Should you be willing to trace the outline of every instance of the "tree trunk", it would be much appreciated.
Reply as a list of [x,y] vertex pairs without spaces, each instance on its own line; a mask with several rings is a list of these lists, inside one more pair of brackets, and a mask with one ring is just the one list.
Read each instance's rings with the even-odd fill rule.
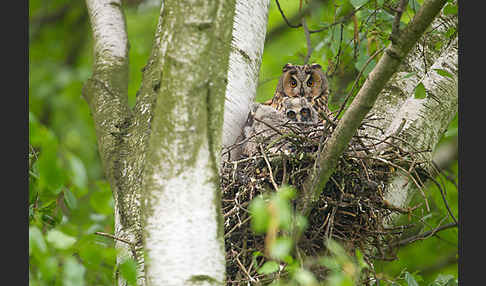
[[255,99],[259,73],[263,52],[266,30],[269,4],[269,0],[253,1],[248,1],[238,0],[236,3],[236,10],[233,31],[232,47],[230,57],[230,62],[228,74],[228,82],[225,101],[223,133],[222,146],[226,147],[234,144],[237,138],[240,134],[249,112],[250,105]]
[[[245,1],[163,1],[150,60],[143,70],[143,79],[135,107],[131,110],[127,104],[128,62],[128,44],[121,1],[86,0],[95,40],[95,63],[92,77],[86,84],[83,93],[91,109],[96,126],[99,148],[105,174],[111,186],[115,202],[115,246],[122,250],[117,258],[117,266],[130,257],[137,262],[137,285],[203,285],[223,284],[225,275],[225,258],[218,171],[222,140],[234,140],[239,132],[234,126],[241,126],[246,118],[245,110],[254,98],[265,33],[269,0],[251,2]],[[118,285],[127,285],[116,267],[115,276]],[[226,94],[226,100],[228,115],[223,115]],[[223,116],[226,123],[223,138]],[[232,42],[232,30],[235,34]]]
[[[254,100],[265,35],[269,0],[163,1],[151,56],[143,72],[143,78],[135,107],[130,109],[127,103],[128,63],[128,42],[120,0],[86,0],[95,42],[93,75],[84,87],[83,93],[90,107],[96,127],[99,150],[105,174],[112,188],[115,204],[115,246],[123,251],[117,258],[117,265],[132,257],[137,263],[137,285],[211,285],[224,283],[225,258],[218,172],[221,147],[231,145],[239,134],[247,116],[250,103]],[[403,117],[407,120],[401,132],[415,148],[434,148],[447,125],[457,111],[457,39],[439,54],[432,53],[431,66],[425,74],[421,59],[412,60],[393,78],[371,111],[384,119],[382,128],[389,134],[395,132]],[[405,205],[413,186],[406,176],[398,176],[390,185],[387,197],[394,205]],[[424,99],[415,99],[413,89],[421,80],[429,95]],[[116,267],[117,285],[126,285]],[[446,70],[452,77],[440,76],[434,69]],[[416,71],[416,77],[401,80],[409,71]],[[407,188],[399,188],[398,182],[408,182]],[[368,129],[370,135],[374,130]]]
[[146,258],[145,267],[147,285],[221,285],[225,276],[225,259],[218,173],[226,79],[230,46],[223,44],[231,41],[234,6],[234,1],[215,1],[165,1],[162,16],[160,44],[164,47],[160,52],[159,57],[160,84],[156,95],[142,186],[143,234]]

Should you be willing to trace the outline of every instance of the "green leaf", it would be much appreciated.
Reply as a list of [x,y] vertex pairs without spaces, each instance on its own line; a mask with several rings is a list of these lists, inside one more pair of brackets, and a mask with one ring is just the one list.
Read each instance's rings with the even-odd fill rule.
[[106,181],[100,181],[96,183],[98,188],[91,194],[90,199],[90,204],[96,212],[102,214],[111,215],[113,211],[113,205],[114,205],[112,193],[109,185]]
[[57,258],[54,256],[50,256],[45,259],[39,266],[40,270],[41,271],[43,280],[48,281],[53,280],[56,276],[59,271],[59,267]]
[[367,3],[370,0],[350,0],[350,3],[356,8],[358,8],[363,5]]
[[327,268],[332,270],[335,271],[340,271],[338,270],[342,268],[341,267],[337,260],[335,258],[327,257],[329,256],[324,256],[319,259],[319,263]]
[[458,6],[451,3],[449,3],[444,7],[443,12],[446,15],[456,15],[458,12]]
[[274,243],[270,246],[270,255],[275,258],[278,259],[282,260],[287,256],[289,255],[292,248],[293,243],[291,239],[286,237],[280,237],[282,238],[277,238]]
[[277,262],[273,261],[268,261],[266,262],[256,271],[260,274],[268,274],[276,272],[279,270],[279,266]]
[[344,274],[345,273],[340,271],[338,272],[332,273],[327,280],[328,284],[325,285],[334,286],[354,286],[354,284],[351,278],[351,277],[348,276]]
[[296,225],[299,230],[302,231],[306,229],[308,225],[307,218],[305,216],[298,214],[297,213],[296,220]]
[[48,146],[43,147],[38,160],[37,165],[39,173],[39,187],[41,191],[40,194],[41,198],[51,198],[58,195],[61,191],[61,188],[64,183],[65,177],[65,170],[61,167],[59,158],[58,157],[58,151],[57,144],[53,144]]
[[445,138],[454,137],[458,135],[458,129],[457,127],[455,128],[449,128],[444,134]]
[[445,275],[443,274],[439,274],[436,278],[433,283],[433,285],[442,286],[453,286],[458,285],[457,281],[453,275],[449,274]]
[[402,78],[405,79],[410,78],[410,77],[415,75],[418,73],[415,72],[411,72],[407,74]]
[[364,257],[364,256],[361,251],[357,248],[356,247],[355,255],[359,265],[361,269],[365,268],[369,268],[368,264],[365,262]]
[[269,220],[269,215],[267,211],[266,204],[262,197],[255,197],[251,202],[249,208],[250,213],[252,216],[251,220],[251,224],[252,228],[255,233],[261,233],[259,234],[266,232],[268,226]]
[[[365,65],[369,58],[364,49],[360,51],[357,61],[355,63],[355,68],[360,71],[364,68]],[[376,64],[376,59],[373,59],[366,67],[363,71],[363,78],[367,78],[365,77],[369,74]]]
[[318,283],[312,272],[309,271],[305,269],[299,268],[295,274],[294,279],[301,285],[318,285]]
[[70,153],[69,160],[70,168],[73,174],[72,173],[72,178],[73,182],[77,187],[82,188],[86,187],[87,183],[87,173],[83,163],[79,158],[71,154]]
[[438,74],[444,77],[448,77],[453,79],[453,75],[447,71],[442,69],[434,69]]
[[77,205],[77,200],[73,193],[68,189],[64,189],[64,200],[66,204],[71,210],[76,209]]
[[57,229],[52,229],[54,230],[49,231],[47,235],[47,241],[55,247],[55,248],[60,249],[67,249],[73,245],[76,241],[76,239],[70,236],[65,234]]
[[136,262],[132,259],[127,259],[127,260],[123,262],[120,266],[120,272],[123,278],[127,281],[129,285],[136,285],[136,273]]
[[277,193],[282,199],[288,200],[293,199],[296,195],[296,191],[293,187],[289,186],[284,186],[280,187]]
[[408,272],[405,272],[405,274],[404,278],[408,286],[419,286],[418,282],[417,282],[413,276],[413,275]]
[[84,286],[85,282],[84,278],[85,270],[84,266],[79,263],[78,263],[76,259],[72,257],[67,257],[64,262],[63,281],[63,285],[66,286]]
[[452,37],[457,31],[456,27],[451,27],[446,31],[446,35],[448,38],[452,38]]
[[424,86],[423,83],[419,83],[415,89],[415,93],[414,97],[417,99],[424,99],[426,96],[426,91]]
[[42,232],[35,226],[30,226],[29,229],[29,256],[34,250],[34,252],[38,250],[42,253],[46,253],[47,251],[47,246],[44,239]]

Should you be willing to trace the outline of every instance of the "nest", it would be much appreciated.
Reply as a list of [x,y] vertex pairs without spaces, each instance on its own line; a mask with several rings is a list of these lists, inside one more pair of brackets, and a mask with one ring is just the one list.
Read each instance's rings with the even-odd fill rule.
[[[371,138],[358,132],[353,138],[347,149],[341,157],[334,172],[307,216],[308,225],[297,244],[300,254],[306,257],[315,257],[325,254],[325,241],[330,238],[339,241],[350,250],[357,248],[364,254],[366,262],[377,258],[387,260],[395,259],[396,249],[395,244],[402,232],[412,225],[387,227],[386,221],[392,213],[410,213],[412,209],[403,209],[392,205],[384,199],[385,186],[398,169],[409,170],[412,163],[418,161],[414,155],[390,144],[387,149],[378,150],[377,146],[386,141]],[[329,123],[307,124],[287,122],[279,126],[268,126],[273,133],[266,132],[264,136],[254,136],[227,148],[223,155],[250,142],[259,146],[254,154],[233,160],[223,160],[221,169],[222,205],[224,220],[226,255],[226,280],[228,285],[245,285],[257,282],[270,282],[273,278],[257,273],[257,269],[270,258],[262,256],[255,258],[252,254],[256,252],[265,253],[265,236],[254,234],[250,225],[251,218],[248,207],[252,199],[262,194],[275,191],[276,187],[289,184],[299,191],[307,179],[321,148],[332,133],[335,125]],[[323,278],[326,270],[318,267],[312,270],[317,277]],[[369,127],[374,119],[368,118],[361,124]],[[415,164],[413,170],[421,169],[419,164]],[[415,176],[414,182],[420,180],[420,176]]]

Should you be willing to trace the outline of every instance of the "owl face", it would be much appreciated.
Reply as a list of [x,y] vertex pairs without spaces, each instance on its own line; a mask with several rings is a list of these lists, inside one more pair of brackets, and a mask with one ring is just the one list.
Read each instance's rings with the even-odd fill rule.
[[282,85],[283,91],[287,97],[305,97],[309,102],[313,98],[320,96],[322,92],[327,90],[327,81],[319,64],[305,65],[298,65],[288,64],[284,66],[283,71]]
[[283,104],[283,110],[287,118],[292,121],[301,123],[305,122],[310,123],[317,123],[317,115],[315,111],[310,104],[305,98],[301,97],[290,97],[284,99]]
[[328,93],[328,85],[327,80],[321,66],[318,64],[295,65],[288,63],[283,68],[283,73],[277,85],[274,97],[272,98],[271,105],[278,110],[281,110],[283,107],[282,103],[285,98],[305,98],[311,105],[315,111],[320,112],[328,113],[327,101]]

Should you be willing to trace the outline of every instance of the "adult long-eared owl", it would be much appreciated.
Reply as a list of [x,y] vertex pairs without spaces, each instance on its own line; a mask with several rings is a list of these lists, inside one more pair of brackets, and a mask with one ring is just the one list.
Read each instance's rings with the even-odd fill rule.
[[327,105],[328,97],[328,82],[325,75],[322,70],[322,67],[318,64],[295,65],[288,63],[283,68],[283,73],[278,82],[274,96],[269,104],[278,110],[282,110],[283,106],[283,100],[288,97],[304,97],[314,108],[317,113],[324,112],[329,115],[329,110]]

